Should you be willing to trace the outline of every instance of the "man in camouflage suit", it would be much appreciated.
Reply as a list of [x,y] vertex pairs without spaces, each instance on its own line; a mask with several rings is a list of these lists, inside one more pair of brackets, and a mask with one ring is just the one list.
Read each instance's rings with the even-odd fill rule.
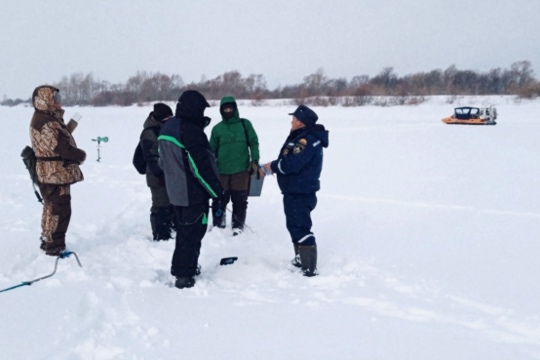
[[35,110],[30,125],[30,135],[32,146],[37,158],[36,170],[38,177],[40,191],[44,201],[41,228],[42,226],[41,244],[40,248],[45,251],[47,255],[56,256],[60,255],[65,248],[65,236],[71,216],[71,204],[70,185],[84,179],[79,166],[86,158],[86,153],[78,148],[63,119],[64,111],[61,107],[61,99],[59,90],[53,86],[44,85],[36,88],[32,95],[32,103]]

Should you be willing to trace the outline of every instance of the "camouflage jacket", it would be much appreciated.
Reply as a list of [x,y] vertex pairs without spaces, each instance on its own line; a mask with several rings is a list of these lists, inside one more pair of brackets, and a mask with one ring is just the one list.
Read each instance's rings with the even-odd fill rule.
[[58,90],[51,86],[40,86],[33,91],[32,100],[35,111],[30,124],[30,135],[32,146],[38,160],[36,167],[39,182],[44,184],[67,185],[83,180],[83,175],[79,167],[86,157],[86,153],[77,147],[75,141],[72,136],[67,130],[63,117],[64,110],[56,108],[54,102],[54,93]]

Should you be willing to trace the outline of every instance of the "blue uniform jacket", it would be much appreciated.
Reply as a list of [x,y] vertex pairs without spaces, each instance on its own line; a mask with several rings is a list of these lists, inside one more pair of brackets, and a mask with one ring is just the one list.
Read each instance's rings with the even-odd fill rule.
[[309,128],[302,128],[291,132],[281,150],[278,159],[271,163],[272,171],[277,174],[278,183],[282,193],[314,193],[320,189],[320,177],[323,161],[323,149],[329,146],[329,134],[323,125],[317,124]]

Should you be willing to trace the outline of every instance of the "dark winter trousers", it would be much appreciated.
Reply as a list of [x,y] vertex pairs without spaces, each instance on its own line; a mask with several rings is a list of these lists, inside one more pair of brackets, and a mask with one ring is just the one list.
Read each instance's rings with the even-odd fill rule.
[[208,216],[209,207],[207,201],[206,203],[198,204],[185,207],[174,206],[174,210],[177,218],[177,231],[175,248],[172,259],[171,274],[176,277],[193,277],[196,273],[202,240],[207,230]]
[[316,244],[315,237],[311,230],[312,225],[311,212],[316,206],[317,202],[316,194],[314,193],[303,194],[289,193],[285,193],[283,198],[284,206],[284,210],[286,217],[286,225],[291,237],[292,241],[295,245],[310,246]]
[[168,195],[165,186],[160,186],[158,187],[150,187],[152,198],[152,205],[150,211],[150,219],[152,230],[154,240],[167,240],[171,238],[171,232],[175,227],[175,216],[172,204],[170,204]]
[[246,217],[248,201],[247,202],[248,195],[249,179],[250,175],[246,172],[236,173],[238,174],[226,175],[219,175],[220,181],[224,191],[221,197],[214,200],[212,204],[213,214],[213,226],[225,227],[226,223],[226,215],[225,213],[228,202],[232,200],[232,228],[243,229],[244,227]]
[[39,184],[39,188],[44,201],[41,226],[42,228],[41,243],[41,247],[47,254],[54,255],[59,253],[65,249],[65,236],[69,225],[71,214],[71,204],[70,185],[59,185]]

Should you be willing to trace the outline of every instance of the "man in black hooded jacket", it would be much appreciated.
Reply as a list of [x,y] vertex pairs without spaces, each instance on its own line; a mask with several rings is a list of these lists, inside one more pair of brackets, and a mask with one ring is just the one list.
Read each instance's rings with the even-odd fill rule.
[[170,204],[165,185],[163,170],[159,167],[158,162],[159,157],[157,137],[163,124],[173,115],[172,109],[167,105],[163,103],[155,103],[152,111],[148,116],[144,124],[144,128],[140,136],[140,144],[146,165],[146,182],[151,191],[152,205],[150,209],[150,220],[152,231],[154,241],[167,240],[171,239],[171,232],[175,227],[175,218],[172,205]]
[[203,95],[193,90],[186,90],[180,97],[177,104],[175,116],[171,118],[162,126],[159,138],[160,160],[164,172],[167,191],[171,203],[174,207],[177,220],[177,228],[176,245],[172,259],[171,274],[176,277],[175,287],[180,288],[188,288],[194,286],[195,282],[194,278],[198,273],[198,260],[202,241],[207,229],[209,206],[209,199],[219,197],[223,191],[219,179],[216,163],[207,138],[204,129],[210,122],[210,118],[204,116],[204,111],[209,105]]

